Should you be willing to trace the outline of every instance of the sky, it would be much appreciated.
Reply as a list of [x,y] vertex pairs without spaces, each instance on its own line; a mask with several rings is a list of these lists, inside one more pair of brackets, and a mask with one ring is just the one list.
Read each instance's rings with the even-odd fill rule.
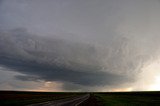
[[114,91],[137,91],[160,90],[160,41],[160,20],[160,0],[0,0],[0,90],[16,90],[39,91],[97,91],[101,92]]

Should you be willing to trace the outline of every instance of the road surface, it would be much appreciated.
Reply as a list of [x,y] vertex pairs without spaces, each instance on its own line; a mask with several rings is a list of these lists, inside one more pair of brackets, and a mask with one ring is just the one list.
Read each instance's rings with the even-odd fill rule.
[[85,101],[90,97],[90,94],[86,94],[81,96],[70,98],[69,98],[58,100],[46,102],[36,104],[28,105],[26,106],[78,106]]

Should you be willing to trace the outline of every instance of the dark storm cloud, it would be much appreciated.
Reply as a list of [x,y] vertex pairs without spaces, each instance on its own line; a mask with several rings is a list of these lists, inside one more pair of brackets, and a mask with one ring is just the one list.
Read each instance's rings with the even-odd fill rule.
[[145,0],[44,0],[5,0],[1,3],[0,10],[0,64],[13,70],[25,74],[24,76],[16,76],[16,78],[25,81],[37,81],[41,80],[52,81],[59,81],[64,83],[63,89],[74,89],[81,88],[85,90],[89,89],[94,86],[113,86],[113,87],[137,80],[140,80],[137,78],[141,70],[146,63],[155,60],[159,56],[160,52],[158,47],[160,38],[159,33],[160,23],[159,4],[158,0],[153,1]]
[[[75,84],[86,86],[109,85],[113,85],[125,82],[131,81],[132,79],[128,79],[128,76],[121,74],[117,75],[115,71],[114,73],[108,72],[103,70],[102,63],[102,57],[99,57],[100,54],[98,54],[97,48],[91,45],[72,42],[67,42],[67,40],[55,39],[50,39],[33,35],[28,33],[25,29],[17,29],[11,31],[5,32],[1,32],[0,39],[0,49],[1,47],[0,56],[0,64],[7,67],[24,74],[26,74],[26,76],[17,76],[15,77],[22,80],[31,81],[29,80],[37,81],[39,80],[54,81],[69,82]],[[110,69],[112,68],[107,67]]]

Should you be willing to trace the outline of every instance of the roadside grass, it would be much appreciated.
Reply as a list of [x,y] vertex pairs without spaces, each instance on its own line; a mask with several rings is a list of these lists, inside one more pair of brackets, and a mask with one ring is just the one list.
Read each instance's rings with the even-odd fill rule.
[[160,96],[159,92],[155,93],[157,92],[134,92],[136,93],[132,92],[131,93],[129,92],[127,93],[96,93],[95,95],[99,102],[100,102],[104,105],[102,106],[160,106]]
[[0,104],[3,106],[8,106],[12,105],[17,106],[22,106],[34,103],[39,103],[47,101],[54,100],[54,98],[38,98],[38,99],[24,100],[6,100],[0,101]]
[[[104,93],[92,92],[26,92],[18,91],[20,92],[14,91],[0,91],[0,106],[23,106],[31,104],[39,103],[44,102],[55,100],[63,99],[68,98],[72,98],[72,97],[90,93],[90,99],[89,99],[85,102],[88,103],[87,106],[160,106],[160,92],[108,92]],[[89,104],[91,105],[88,105]]]
[[155,93],[157,92],[126,92],[124,93],[96,93],[94,94],[97,99],[101,104],[103,106],[160,106],[160,94],[159,92]]
[[84,93],[75,93],[71,92],[73,93],[65,92],[19,92],[13,91],[15,92],[11,91],[0,91],[0,106],[23,106],[31,104],[39,103],[44,102],[55,100],[61,99],[68,98],[76,96],[83,94]]

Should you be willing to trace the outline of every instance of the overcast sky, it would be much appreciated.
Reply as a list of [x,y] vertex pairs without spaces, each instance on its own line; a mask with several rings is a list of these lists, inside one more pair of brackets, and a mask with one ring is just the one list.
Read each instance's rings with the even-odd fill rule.
[[0,0],[0,90],[17,90],[52,91],[121,91],[144,90],[160,90],[160,84],[158,83],[160,80],[160,65],[159,61],[160,51],[160,34],[160,12],[159,14],[160,7],[160,0]]

